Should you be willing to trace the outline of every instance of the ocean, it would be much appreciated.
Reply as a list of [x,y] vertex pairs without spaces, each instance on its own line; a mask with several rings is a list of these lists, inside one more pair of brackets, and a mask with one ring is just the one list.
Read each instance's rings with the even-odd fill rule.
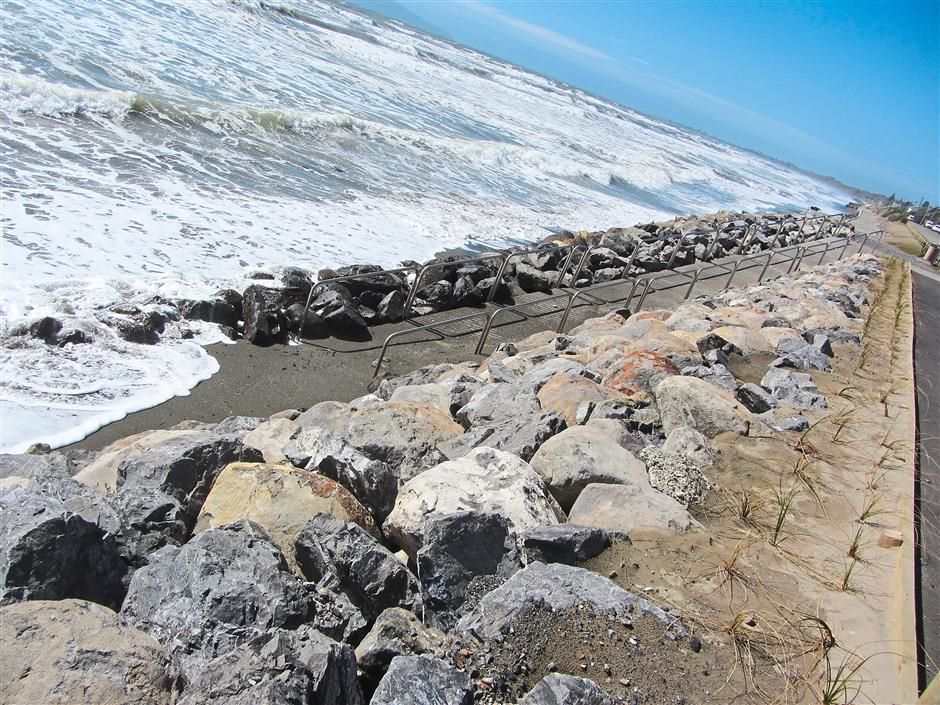
[[[156,346],[123,341],[101,313],[110,305],[131,302],[147,306],[156,296],[202,298],[223,287],[243,288],[253,272],[296,266],[312,269],[362,262],[393,266],[403,259],[424,259],[449,246],[502,247],[543,237],[551,228],[600,229],[723,209],[773,211],[817,206],[829,212],[850,201],[850,195],[799,171],[462,47],[344,5],[316,0],[292,0],[286,5],[240,0],[127,1],[123,0],[4,0],[0,53],[0,124],[2,132],[0,199],[0,451],[20,452],[36,441],[58,446],[76,441],[122,416],[185,393],[219,369],[207,345],[227,341],[211,324],[187,324],[196,337],[184,340],[179,326],[170,325]],[[26,326],[46,315],[86,334],[92,343],[57,346],[21,334]]]

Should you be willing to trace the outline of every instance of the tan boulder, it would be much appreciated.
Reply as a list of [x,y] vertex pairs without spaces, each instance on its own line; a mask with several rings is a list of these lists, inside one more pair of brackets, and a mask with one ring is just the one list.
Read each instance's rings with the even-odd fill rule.
[[740,325],[728,325],[715,328],[710,332],[721,337],[740,349],[744,355],[749,355],[758,352],[773,352],[774,348],[759,329],[754,329]]
[[297,426],[316,426],[327,430],[337,435],[344,435],[349,419],[354,412],[348,404],[335,401],[324,401],[316,404],[298,416],[295,420]]
[[284,446],[298,427],[296,422],[288,418],[278,417],[264,422],[244,436],[244,443],[249,446],[258,449],[262,454],[266,463],[285,463],[289,462],[283,453]]
[[398,401],[413,402],[431,405],[450,415],[451,396],[448,390],[440,384],[434,383],[400,386],[394,390],[389,400],[394,402]]
[[629,532],[642,529],[668,529],[676,531],[687,531],[701,526],[678,501],[652,488],[649,484],[632,483],[628,484],[589,484],[583,490],[569,512],[569,523],[584,526],[603,528],[608,530]]
[[761,329],[761,333],[772,347],[774,351],[782,340],[790,339],[799,337],[799,333],[791,328],[771,326],[767,327]]
[[54,601],[37,600],[10,604],[0,609],[0,702],[21,705],[94,703],[104,705],[169,705],[176,702],[182,683],[176,665],[164,647],[148,634],[133,627],[120,615],[102,605],[75,599]]
[[209,494],[197,519],[196,533],[246,519],[256,522],[268,532],[295,569],[294,539],[308,521],[317,513],[328,513],[343,521],[355,523],[377,538],[380,534],[371,515],[345,487],[322,475],[290,466],[259,463],[232,463],[222,471]]
[[553,412],[565,418],[566,424],[571,427],[577,424],[577,409],[585,402],[600,402],[609,400],[622,401],[628,401],[625,396],[614,390],[606,388],[583,376],[572,372],[559,372],[550,378],[540,389],[537,396],[542,409]]

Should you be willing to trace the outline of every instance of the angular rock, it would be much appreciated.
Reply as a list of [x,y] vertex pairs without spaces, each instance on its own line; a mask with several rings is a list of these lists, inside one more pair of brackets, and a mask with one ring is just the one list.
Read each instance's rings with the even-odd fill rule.
[[289,462],[283,451],[285,445],[297,429],[297,423],[289,418],[272,418],[263,422],[256,428],[248,432],[243,439],[244,444],[261,452],[264,462],[271,464]]
[[544,442],[566,428],[565,419],[554,413],[544,411],[528,416],[516,416],[508,415],[491,425],[477,425],[464,434],[441,446],[440,450],[449,458],[456,460],[463,457],[472,449],[483,445],[511,453],[526,461],[530,459]]
[[0,491],[0,604],[28,600],[50,600],[72,598],[87,600],[115,608],[120,607],[125,591],[124,581],[129,569],[113,536],[97,525],[66,509],[65,504],[53,497],[41,495],[19,486]]
[[828,357],[820,348],[806,342],[799,338],[782,340],[778,347],[781,356],[772,363],[773,365],[798,369],[814,369],[826,371],[831,371],[831,365]]
[[656,386],[654,392],[664,431],[668,434],[673,429],[680,426],[687,426],[695,429],[710,438],[722,432],[731,431],[746,435],[748,428],[747,412],[730,394],[697,378],[682,375],[667,377]]
[[338,483],[322,475],[284,465],[271,465],[260,463],[233,463],[223,470],[209,494],[197,521],[196,533],[217,528],[242,519],[249,519],[263,527],[280,548],[292,566],[296,565],[294,558],[294,541],[311,516],[323,512],[345,521],[354,522],[373,535],[378,536],[379,532],[371,516],[347,489]]
[[523,375],[523,382],[533,392],[537,394],[545,384],[559,372],[563,372],[578,375],[583,375],[588,372],[584,365],[572,359],[563,357],[554,357],[536,365]]
[[504,584],[487,595],[472,612],[460,620],[457,628],[461,634],[471,634],[486,642],[499,635],[512,621],[523,618],[536,608],[558,611],[572,608],[579,603],[588,603],[609,614],[627,618],[645,616],[652,617],[680,636],[686,631],[678,620],[644,599],[624,590],[612,581],[591,571],[557,563],[547,565],[536,561],[515,574]]
[[803,415],[794,415],[783,420],[774,426],[775,429],[781,431],[794,431],[798,432],[807,430],[809,427],[809,421]]
[[551,293],[553,283],[557,277],[557,273],[547,273],[523,263],[516,264],[516,280],[519,286],[524,292],[529,293],[538,292]]
[[446,631],[450,630],[464,611],[475,606],[481,584],[483,595],[522,567],[507,519],[497,514],[474,511],[464,511],[430,518],[425,524],[424,546],[417,553],[416,561],[423,590],[425,608],[430,608],[433,623]]
[[720,363],[714,363],[709,366],[700,365],[683,367],[682,372],[683,375],[701,379],[720,388],[732,393],[736,391],[738,384],[737,380],[730,372],[724,364]]
[[671,497],[684,506],[701,505],[712,486],[697,467],[681,455],[670,453],[654,447],[646,447],[640,453],[640,457],[646,465],[650,485],[655,489]]
[[600,554],[612,544],[611,534],[601,528],[580,526],[571,524],[561,524],[553,526],[539,527],[525,531],[519,537],[525,562],[560,563],[572,565],[588,560]]
[[[142,492],[151,497],[156,493],[171,498],[177,505],[174,521],[179,520],[190,532],[210,488],[223,468],[231,462],[262,460],[260,451],[248,447],[235,435],[222,435],[207,430],[152,431],[125,438],[110,445],[101,451],[95,460],[74,476],[76,480],[105,493],[120,490],[119,494]],[[137,506],[144,506],[132,497],[129,502]],[[156,506],[164,506],[162,499]]]
[[256,345],[268,345],[287,342],[287,336],[289,329],[289,323],[284,311],[286,307],[282,290],[256,285],[251,285],[244,291],[242,299],[242,306],[244,321],[244,329],[243,334],[246,340]]
[[182,547],[164,547],[150,556],[150,563],[134,572],[121,612],[132,624],[150,634],[181,657],[195,654],[199,658],[211,658],[265,635],[274,628],[293,629],[305,623],[315,623],[317,608],[314,593],[299,578],[292,574],[282,553],[262,528],[250,521],[244,520],[199,534]]
[[439,658],[445,657],[454,641],[453,637],[434,628],[425,626],[412,612],[399,608],[391,608],[384,611],[378,618],[370,631],[356,648],[356,658],[366,683],[374,688],[396,656],[426,654]]
[[150,636],[130,626],[125,619],[111,610],[94,603],[72,599],[52,601],[38,601],[15,604],[0,608],[0,641],[4,646],[0,651],[0,701],[7,703],[107,703],[111,705],[169,705],[175,703],[182,685],[177,666],[164,648]]
[[294,630],[274,629],[270,633],[207,661],[201,669],[191,675],[183,698],[177,705],[202,705],[206,703],[222,705],[282,705],[286,704],[361,705],[364,701],[358,682],[355,656],[350,646],[332,640],[306,624]]
[[473,693],[469,677],[466,673],[457,670],[441,660],[426,656],[397,656],[391,662],[385,675],[379,683],[370,702],[371,705],[473,705]]
[[356,524],[343,522],[334,516],[322,513],[314,516],[307,522],[294,541],[296,560],[303,575],[311,582],[319,582],[330,573],[336,575],[345,593],[367,619],[374,619],[385,609],[393,607],[413,608],[420,590],[417,580],[404,565],[397,560],[394,555]]
[[389,465],[381,461],[370,459],[340,438],[321,428],[309,425],[298,430],[284,447],[284,451],[291,462],[312,472],[318,473],[338,482],[349,490],[379,523],[385,520],[394,505],[398,490],[398,477]]
[[563,510],[569,510],[585,486],[592,483],[602,483],[617,484],[621,483],[646,482],[645,465],[598,426],[574,426],[547,440],[531,459],[530,464],[542,478]]
[[337,285],[337,289],[322,289],[311,303],[311,309],[316,313],[327,323],[334,334],[355,339],[369,338],[368,325],[352,302],[348,291]]
[[618,392],[600,385],[583,375],[570,372],[559,372],[550,378],[541,388],[538,393],[538,399],[542,409],[553,412],[562,416],[569,427],[577,424],[577,410],[584,402],[592,402],[599,404],[607,401],[626,402],[626,398]]
[[526,391],[513,384],[503,383],[493,383],[480,388],[471,398],[469,403],[457,411],[455,418],[467,428],[482,425],[495,425],[507,417],[531,416],[540,412],[539,400],[534,393]]
[[501,514],[509,520],[516,531],[531,527],[554,524],[564,521],[564,513],[544,486],[538,473],[518,457],[489,447],[474,448],[462,459],[442,463],[407,482],[399,493],[394,509],[384,524],[386,534],[414,558],[423,543],[425,522],[432,517],[465,510],[476,510]]
[[406,302],[406,296],[401,292],[396,290],[389,293],[383,297],[376,307],[376,316],[380,322],[391,323],[401,321],[404,316],[404,306]]
[[392,401],[373,405],[354,412],[350,418],[345,436],[348,442],[369,458],[387,463],[403,482],[447,459],[437,447],[463,433],[463,428],[451,419],[449,414],[434,406],[408,401]]
[[606,693],[594,682],[588,679],[559,673],[551,673],[540,681],[521,701],[519,705],[616,705],[616,701]]
[[773,396],[760,386],[752,383],[741,384],[735,394],[736,399],[742,403],[748,410],[755,414],[760,414],[769,410],[777,405],[777,401]]
[[665,529],[682,532],[701,526],[679,502],[647,485],[636,484],[620,485],[590,484],[583,490],[569,513],[569,523],[629,533],[639,529]]
[[800,408],[827,408],[827,403],[808,373],[800,373],[790,372],[778,367],[771,367],[761,380],[761,386],[770,391],[774,398],[783,403],[790,404]]

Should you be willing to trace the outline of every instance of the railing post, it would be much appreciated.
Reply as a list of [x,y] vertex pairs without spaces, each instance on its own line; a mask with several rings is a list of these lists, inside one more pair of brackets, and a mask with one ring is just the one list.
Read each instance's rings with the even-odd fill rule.
[[417,274],[413,285],[410,290],[403,309],[403,318],[408,318],[411,311],[412,305],[425,274],[429,269],[433,267],[433,264],[427,264],[422,267]]
[[504,273],[509,261],[515,253],[511,253],[507,252],[500,265],[495,276],[494,283],[487,295],[485,303],[490,303],[492,302],[501,283],[502,282]]
[[591,252],[599,246],[597,245],[590,245],[586,250],[579,263],[573,275],[572,282],[572,288],[574,288],[576,282],[589,258]]
[[761,283],[768,270],[772,260],[774,253],[773,249],[769,249],[767,259],[758,277],[757,282],[759,284]]
[[712,256],[715,247],[717,243],[718,238],[720,234],[720,229],[716,226],[715,230],[715,234],[705,254],[705,260],[710,260]]
[[824,261],[826,254],[827,254],[831,244],[831,240],[827,240],[826,245],[819,260],[818,265],[822,265]]
[[730,288],[734,277],[739,267],[741,260],[736,260],[730,273],[725,285],[724,289]]
[[861,254],[871,234],[871,232],[870,232],[865,233],[865,234],[861,244],[857,252],[857,256]]
[[756,232],[757,224],[755,223],[747,228],[743,238],[736,251],[736,254],[742,254],[745,248],[749,243],[752,238],[753,232]]
[[878,232],[878,238],[876,242],[872,248],[872,253],[874,253],[876,249],[880,246],[883,237],[885,233],[883,229]]
[[804,229],[807,221],[808,215],[804,213],[804,217],[801,224],[798,235],[802,236],[803,235]]
[[692,292],[702,270],[701,266],[694,271],[692,279],[687,289],[683,298],[684,301],[688,300],[691,296]]
[[568,253],[555,284],[555,288],[560,288],[562,285],[564,276],[575,253],[576,248],[573,244],[568,246],[570,248]]
[[644,286],[644,290],[637,305],[636,312],[638,312],[641,310],[647,296],[649,292],[652,281],[652,277],[645,280]]
[[839,259],[843,259],[846,251],[849,245],[854,238],[854,236],[847,236],[845,239],[845,244],[840,252]]
[[667,265],[667,269],[671,270],[679,250],[681,248],[685,238],[685,234],[682,234],[675,245]]

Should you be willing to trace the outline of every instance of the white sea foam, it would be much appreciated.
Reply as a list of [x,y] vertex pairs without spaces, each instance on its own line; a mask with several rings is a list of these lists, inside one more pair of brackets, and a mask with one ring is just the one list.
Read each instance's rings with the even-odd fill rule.
[[[19,449],[32,442],[68,443],[125,414],[186,392],[218,368],[204,345],[219,336],[208,326],[185,324],[198,332],[195,342],[179,339],[180,326],[171,323],[158,346],[127,344],[99,320],[102,308],[129,301],[146,306],[153,296],[201,298],[222,287],[243,288],[251,271],[297,265],[313,269],[364,260],[388,266],[470,240],[492,247],[543,236],[546,228],[593,229],[670,217],[682,212],[842,205],[849,196],[802,173],[701,135],[692,133],[469,50],[328,2],[300,0],[284,7],[246,1],[6,0],[0,46],[0,119],[4,159],[0,302],[0,450]],[[47,314],[89,332],[96,342],[59,348],[15,334]]]

